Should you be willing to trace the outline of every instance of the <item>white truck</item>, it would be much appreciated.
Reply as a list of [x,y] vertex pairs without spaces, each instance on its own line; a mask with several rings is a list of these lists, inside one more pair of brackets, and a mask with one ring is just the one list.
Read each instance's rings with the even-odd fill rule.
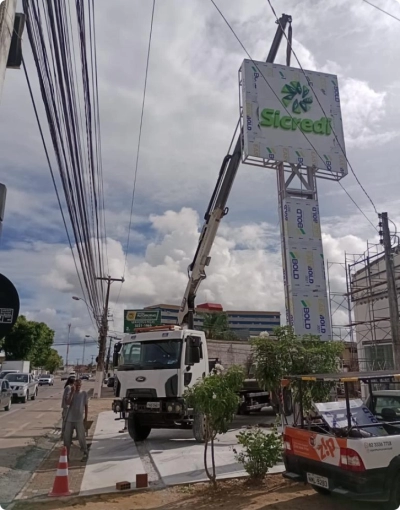
[[167,428],[193,428],[194,436],[198,441],[202,441],[202,430],[200,426],[200,418],[196,418],[192,409],[188,408],[183,397],[185,390],[197,381],[208,374],[210,369],[205,336],[203,332],[185,329],[175,326],[163,326],[151,328],[143,328],[135,334],[125,336],[114,352],[114,367],[118,366],[116,389],[116,398],[112,405],[114,412],[119,413],[124,412],[128,422],[128,432],[135,441],[145,441],[152,429]]
[[2,363],[0,374],[0,379],[2,379],[9,373],[29,373],[30,371],[30,361],[21,361],[17,360],[9,361],[7,360]]

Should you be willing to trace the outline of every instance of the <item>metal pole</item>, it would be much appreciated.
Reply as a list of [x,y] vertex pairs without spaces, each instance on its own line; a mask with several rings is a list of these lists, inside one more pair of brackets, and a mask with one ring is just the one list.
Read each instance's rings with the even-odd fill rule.
[[351,414],[349,398],[348,382],[345,381],[344,384],[345,396],[346,404],[346,408],[348,427],[348,432],[350,429],[352,424],[351,421]]
[[82,361],[82,365],[86,364],[85,363],[85,351],[86,341],[86,337],[84,337],[83,348]]
[[68,324],[68,333],[67,342],[66,359],[66,365],[68,368],[68,360],[69,352],[70,340],[70,336],[71,324]]
[[393,352],[394,366],[396,370],[400,370],[400,339],[399,322],[398,301],[395,277],[393,257],[391,242],[391,238],[389,226],[388,214],[385,212],[381,214],[383,242],[385,259],[388,295],[388,301],[390,317],[390,322],[392,338]]

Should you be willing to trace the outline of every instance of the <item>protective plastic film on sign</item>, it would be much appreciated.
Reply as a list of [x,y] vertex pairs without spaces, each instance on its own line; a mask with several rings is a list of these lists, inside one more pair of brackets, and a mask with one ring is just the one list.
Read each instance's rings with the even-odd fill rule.
[[320,249],[303,246],[289,246],[286,255],[286,266],[288,270],[287,283],[292,291],[325,291],[326,287],[324,262],[321,243]]
[[255,62],[245,59],[241,68],[241,92],[244,140],[243,156],[244,162],[249,157],[315,167],[339,179],[348,173],[346,159],[337,75],[308,71],[303,72],[299,69],[263,62]]
[[328,301],[325,292],[318,296],[310,293],[302,292],[290,292],[289,299],[289,305],[287,308],[287,314],[288,324],[292,326],[296,334],[300,336],[305,335],[313,335],[320,336],[321,340],[329,340],[332,338],[329,318]]
[[296,242],[306,242],[309,246],[309,242],[321,241],[321,229],[318,202],[315,200],[305,200],[290,198],[285,198],[282,200],[283,212],[283,223],[282,227],[285,238],[293,240]]

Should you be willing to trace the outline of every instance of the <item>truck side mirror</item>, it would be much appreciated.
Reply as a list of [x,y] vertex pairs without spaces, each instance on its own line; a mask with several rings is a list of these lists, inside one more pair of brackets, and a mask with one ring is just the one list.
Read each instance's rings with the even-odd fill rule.
[[200,349],[201,343],[200,338],[196,337],[192,337],[188,336],[186,340],[185,365],[193,365],[200,362],[201,357],[200,354]]
[[119,358],[119,353],[122,347],[122,346],[121,342],[119,342],[114,345],[113,360],[113,367],[117,367],[118,366]]

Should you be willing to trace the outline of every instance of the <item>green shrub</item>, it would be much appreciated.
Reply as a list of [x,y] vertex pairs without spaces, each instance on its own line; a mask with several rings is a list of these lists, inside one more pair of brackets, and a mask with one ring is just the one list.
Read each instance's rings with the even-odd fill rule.
[[241,431],[237,437],[239,444],[243,447],[243,451],[235,455],[236,460],[243,464],[244,468],[251,478],[256,479],[262,478],[268,473],[269,469],[275,465],[281,459],[282,451],[282,442],[281,435],[275,430],[268,433],[264,433],[260,429]]

